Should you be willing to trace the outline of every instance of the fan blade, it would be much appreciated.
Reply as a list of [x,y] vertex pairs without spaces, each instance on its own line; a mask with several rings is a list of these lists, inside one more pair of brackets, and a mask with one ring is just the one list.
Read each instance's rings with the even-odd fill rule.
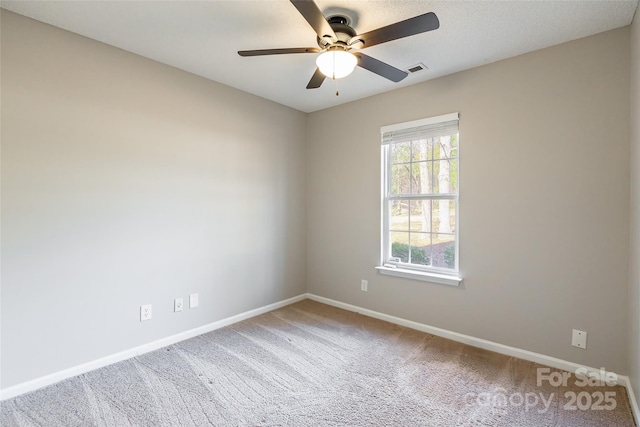
[[329,36],[333,40],[337,40],[337,36],[328,22],[316,4],[310,0],[290,0],[291,2],[302,15],[314,30],[320,39],[324,39],[325,36]]
[[407,77],[408,73],[376,59],[358,52],[352,52],[358,59],[358,66],[359,66],[394,82],[398,82]]
[[439,21],[437,17],[434,13],[431,12],[421,15],[364,33],[356,36],[352,39],[361,39],[364,43],[364,48],[398,39],[413,35],[431,31],[439,28]]
[[319,48],[282,48],[278,49],[272,49],[250,50],[238,51],[239,55],[244,57],[251,56],[272,55],[283,54],[310,53],[320,52]]
[[321,72],[319,68],[317,68],[306,87],[308,89],[312,89],[319,88],[322,84],[325,78],[325,75]]

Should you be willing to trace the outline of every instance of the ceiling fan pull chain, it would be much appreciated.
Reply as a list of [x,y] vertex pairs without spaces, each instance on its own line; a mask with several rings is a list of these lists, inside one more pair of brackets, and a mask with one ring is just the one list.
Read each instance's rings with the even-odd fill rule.
[[334,79],[336,86],[336,96],[339,96],[338,80],[336,79]]

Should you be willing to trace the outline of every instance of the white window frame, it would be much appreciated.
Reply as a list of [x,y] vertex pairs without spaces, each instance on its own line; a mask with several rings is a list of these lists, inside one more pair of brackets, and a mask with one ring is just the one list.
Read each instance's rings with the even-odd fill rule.
[[[392,196],[390,191],[391,179],[391,162],[389,155],[394,131],[404,131],[414,129],[436,129],[439,125],[453,122],[458,123],[459,113],[452,113],[439,116],[381,127],[382,142],[381,153],[382,187],[381,216],[382,220],[381,235],[381,257],[380,264],[376,269],[382,274],[455,286],[459,285],[462,280],[459,268],[459,190],[460,144],[458,144],[458,184],[456,192],[445,195]],[[390,253],[391,249],[389,219],[391,202],[397,198],[423,200],[427,199],[434,200],[446,199],[455,200],[456,212],[455,243],[456,247],[455,268],[451,269],[396,262],[390,259]]]

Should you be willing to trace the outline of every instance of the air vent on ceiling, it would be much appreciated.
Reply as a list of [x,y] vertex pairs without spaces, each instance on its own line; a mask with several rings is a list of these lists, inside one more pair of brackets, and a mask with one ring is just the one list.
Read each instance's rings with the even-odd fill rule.
[[429,69],[423,63],[419,63],[415,65],[408,68],[407,71],[408,72],[411,74],[423,71],[424,70]]

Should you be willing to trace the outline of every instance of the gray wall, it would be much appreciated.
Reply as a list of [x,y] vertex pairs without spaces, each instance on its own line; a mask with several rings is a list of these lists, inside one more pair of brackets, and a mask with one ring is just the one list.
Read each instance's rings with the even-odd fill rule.
[[[637,21],[632,29],[633,89],[629,97],[629,29],[621,29],[308,115],[2,10],[2,160],[2,258],[1,355],[3,388],[305,292],[309,292],[436,326],[592,366],[630,373],[636,390],[640,390],[638,345],[640,280],[637,261],[640,250],[640,128],[630,117],[639,117],[640,32]],[[461,113],[461,266],[465,282],[458,288],[380,276],[373,270],[379,259],[380,126],[456,111]],[[202,306],[176,314],[171,311],[173,298],[199,292]],[[585,351],[569,346],[571,328],[589,331],[589,348]],[[629,215],[629,128],[633,133],[632,222]],[[631,271],[630,348],[627,352],[627,271]],[[154,320],[138,322],[138,306],[153,303]],[[362,278],[371,281],[368,294],[358,290]],[[634,261],[629,269],[628,246]]]
[[[307,284],[309,292],[355,305],[523,349],[622,373],[627,371],[627,307],[629,228],[629,28],[623,28],[311,114],[307,126],[307,239]],[[374,269],[379,261],[380,235],[380,126],[458,111],[460,115],[460,256],[463,285],[458,288],[378,275]],[[570,346],[572,327],[589,332],[587,351]],[[360,279],[369,279],[369,293],[360,292]]]
[[629,312],[629,374],[638,403],[640,407],[640,19],[637,12],[631,30],[631,131],[631,220],[630,273]]
[[[3,388],[303,293],[305,289],[305,115],[297,111],[2,10],[2,130],[2,317],[2,384]],[[173,314],[173,298],[198,292],[201,307]],[[139,323],[139,304],[153,303],[153,320]]]

